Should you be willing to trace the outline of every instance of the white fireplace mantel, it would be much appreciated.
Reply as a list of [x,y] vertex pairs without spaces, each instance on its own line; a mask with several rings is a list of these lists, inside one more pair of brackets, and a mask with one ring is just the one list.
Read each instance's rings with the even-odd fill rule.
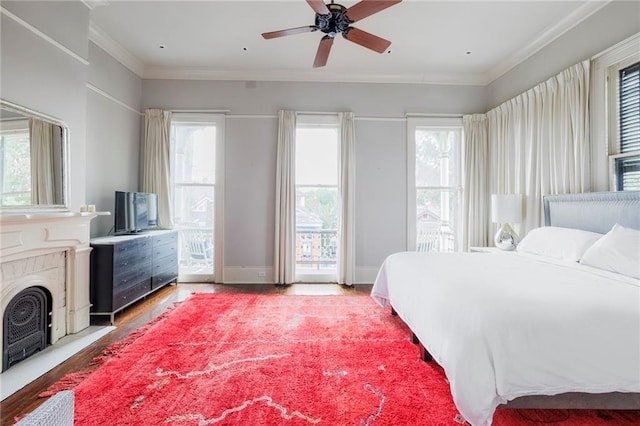
[[[64,296],[65,300],[55,300],[57,295],[53,293],[52,327],[51,344],[67,334],[77,333],[90,325],[90,223],[92,219],[99,215],[109,215],[109,212],[57,212],[52,213],[14,214],[0,216],[0,260],[2,275],[0,282],[0,312],[4,314],[5,309],[12,298],[24,289],[46,279],[29,276],[21,280],[20,271],[29,269],[21,263],[35,263],[28,259],[47,259],[51,254],[64,252]],[[61,311],[55,307],[64,307]]]

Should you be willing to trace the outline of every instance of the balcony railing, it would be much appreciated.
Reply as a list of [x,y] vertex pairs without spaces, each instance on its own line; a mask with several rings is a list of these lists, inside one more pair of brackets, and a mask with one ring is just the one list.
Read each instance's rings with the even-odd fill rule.
[[296,230],[296,269],[315,270],[328,270],[336,268],[337,260],[337,230]]

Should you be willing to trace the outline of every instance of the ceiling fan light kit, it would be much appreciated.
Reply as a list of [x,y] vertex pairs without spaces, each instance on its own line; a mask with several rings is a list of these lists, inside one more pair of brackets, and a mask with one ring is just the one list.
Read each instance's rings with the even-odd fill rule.
[[345,39],[379,53],[384,53],[392,42],[351,26],[351,24],[380,11],[401,2],[403,0],[363,0],[349,8],[333,2],[325,4],[323,0],[305,0],[316,13],[314,25],[299,27],[265,33],[261,35],[266,39],[276,38],[296,34],[316,31],[320,31],[326,34],[321,40],[317,50],[313,66],[322,67],[326,65],[335,36],[340,33]]

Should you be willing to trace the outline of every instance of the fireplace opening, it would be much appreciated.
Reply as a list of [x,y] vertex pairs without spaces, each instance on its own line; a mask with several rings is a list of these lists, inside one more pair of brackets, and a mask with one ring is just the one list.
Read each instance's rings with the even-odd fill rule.
[[5,310],[3,318],[3,353],[2,372],[14,364],[27,358],[37,352],[44,349],[50,341],[49,330],[50,330],[52,302],[50,293],[46,289],[39,287],[31,287],[21,291],[10,301]]

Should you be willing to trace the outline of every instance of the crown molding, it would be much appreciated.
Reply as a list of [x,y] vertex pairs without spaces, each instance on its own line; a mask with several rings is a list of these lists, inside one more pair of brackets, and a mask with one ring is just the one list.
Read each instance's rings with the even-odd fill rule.
[[328,72],[324,70],[297,70],[285,69],[263,70],[217,70],[209,68],[185,67],[145,67],[143,79],[215,80],[228,81],[234,80],[239,81],[274,81],[297,82],[385,83],[414,84],[453,85],[464,85],[483,86],[484,82],[481,76],[473,74],[436,74],[414,73],[383,74]]
[[526,46],[487,72],[484,77],[484,85],[488,85],[511,70],[515,67],[531,57],[543,48],[597,12],[613,0],[604,0],[602,1],[589,1],[585,3],[554,25],[548,29]]
[[109,2],[108,0],[81,0],[82,3],[90,10],[92,10],[100,6],[106,6],[110,3]]
[[114,40],[103,30],[92,21],[91,20],[89,30],[89,40],[94,43],[139,77],[143,78],[145,66],[140,60],[121,45]]
[[65,46],[27,22],[0,5],[0,14],[3,14],[34,34],[44,40],[62,51],[66,54],[85,65],[89,65],[89,61]]

